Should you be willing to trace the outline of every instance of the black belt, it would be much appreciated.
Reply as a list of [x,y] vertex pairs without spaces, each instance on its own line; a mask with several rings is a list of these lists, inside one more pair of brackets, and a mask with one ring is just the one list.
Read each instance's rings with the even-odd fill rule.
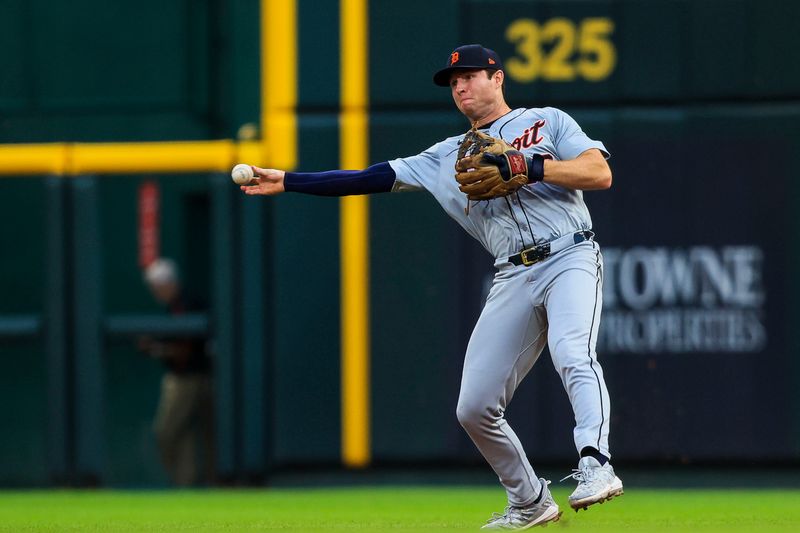
[[508,261],[517,266],[523,265],[528,266],[535,264],[568,247],[593,238],[595,234],[589,230],[582,230],[546,243],[528,248],[514,255],[508,257]]

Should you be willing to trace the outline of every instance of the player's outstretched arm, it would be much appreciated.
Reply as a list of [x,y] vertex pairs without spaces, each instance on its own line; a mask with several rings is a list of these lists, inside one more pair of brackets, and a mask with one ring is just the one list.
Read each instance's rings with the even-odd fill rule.
[[610,188],[612,181],[612,173],[602,153],[597,149],[593,148],[581,153],[576,159],[561,161],[549,159],[544,160],[544,182],[576,190],[597,190]]
[[388,162],[382,162],[371,166],[363,170],[335,170],[320,172],[286,172],[281,170],[252,167],[254,176],[249,183],[241,186],[241,190],[250,195],[275,195],[285,192],[292,192],[324,196],[340,196],[391,192],[396,178],[396,174]]
[[284,177],[285,179],[285,171],[274,169],[268,169],[252,166],[254,177],[249,184],[240,186],[240,189],[248,195],[265,195],[270,196],[279,194],[285,192]]

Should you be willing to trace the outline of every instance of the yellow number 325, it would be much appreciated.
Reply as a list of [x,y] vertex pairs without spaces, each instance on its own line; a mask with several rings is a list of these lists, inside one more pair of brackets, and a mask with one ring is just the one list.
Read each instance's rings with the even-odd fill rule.
[[606,17],[582,19],[579,25],[567,18],[559,17],[548,20],[541,25],[532,19],[517,19],[510,24],[506,31],[506,39],[516,45],[516,56],[509,58],[506,62],[507,72],[515,81],[526,83],[542,79],[546,81],[561,82],[572,81],[579,77],[592,82],[602,81],[610,76],[616,64],[616,50],[611,38],[614,28],[614,22]]

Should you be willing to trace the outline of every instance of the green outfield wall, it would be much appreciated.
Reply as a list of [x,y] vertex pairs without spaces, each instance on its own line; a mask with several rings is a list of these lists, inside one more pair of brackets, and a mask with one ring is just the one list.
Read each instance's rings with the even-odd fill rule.
[[[800,458],[800,350],[794,332],[799,257],[792,246],[800,171],[800,38],[794,28],[800,4],[775,0],[415,1],[369,3],[369,151],[371,163],[414,154],[468,126],[453,106],[448,90],[432,86],[431,77],[458,43],[479,42],[500,52],[507,66],[507,96],[512,107],[557,106],[571,113],[590,136],[606,142],[616,183],[610,191],[587,193],[600,243],[608,251],[607,306],[601,354],[614,404],[611,441],[618,462],[693,463],[735,461],[796,463]],[[164,328],[211,339],[215,345],[217,453],[220,478],[233,482],[261,482],[277,469],[341,465],[341,444],[339,203],[334,199],[295,195],[266,200],[244,199],[223,173],[153,173],[78,176],[0,176],[0,403],[0,485],[97,484],[118,486],[166,484],[151,429],[162,369],[136,349],[136,336]],[[259,0],[74,2],[6,1],[0,9],[0,143],[215,140],[260,137]],[[470,241],[426,193],[383,194],[370,198],[371,454],[372,464],[427,462],[480,464],[480,458],[454,418],[463,353],[491,272],[491,258]],[[340,3],[297,0],[298,171],[338,168],[340,159]],[[190,290],[209,305],[206,314],[172,322],[147,294],[138,263],[137,190],[148,179],[161,190],[161,252],[179,262]],[[572,462],[571,411],[545,356],[519,391],[508,413],[532,459],[567,465]],[[664,289],[646,268],[665,258],[673,264],[697,256],[696,269],[709,290],[674,301],[625,299]],[[664,329],[664,322],[705,326],[705,345]],[[270,151],[284,149],[282,139],[266,139]],[[761,336],[740,341],[742,330]],[[736,286],[750,299],[734,299]]]

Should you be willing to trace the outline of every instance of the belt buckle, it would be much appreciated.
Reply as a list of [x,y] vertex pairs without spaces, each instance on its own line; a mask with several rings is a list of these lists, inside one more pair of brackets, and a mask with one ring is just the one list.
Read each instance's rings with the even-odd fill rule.
[[[548,242],[544,245],[536,246],[523,250],[519,253],[523,266],[529,266],[539,262],[544,259],[549,255],[549,251],[550,247]],[[529,258],[529,254],[533,254],[535,257]]]
[[520,252],[520,256],[523,266],[529,266],[539,261],[538,257],[533,259],[528,259],[528,252],[534,252],[537,248],[529,248]]

